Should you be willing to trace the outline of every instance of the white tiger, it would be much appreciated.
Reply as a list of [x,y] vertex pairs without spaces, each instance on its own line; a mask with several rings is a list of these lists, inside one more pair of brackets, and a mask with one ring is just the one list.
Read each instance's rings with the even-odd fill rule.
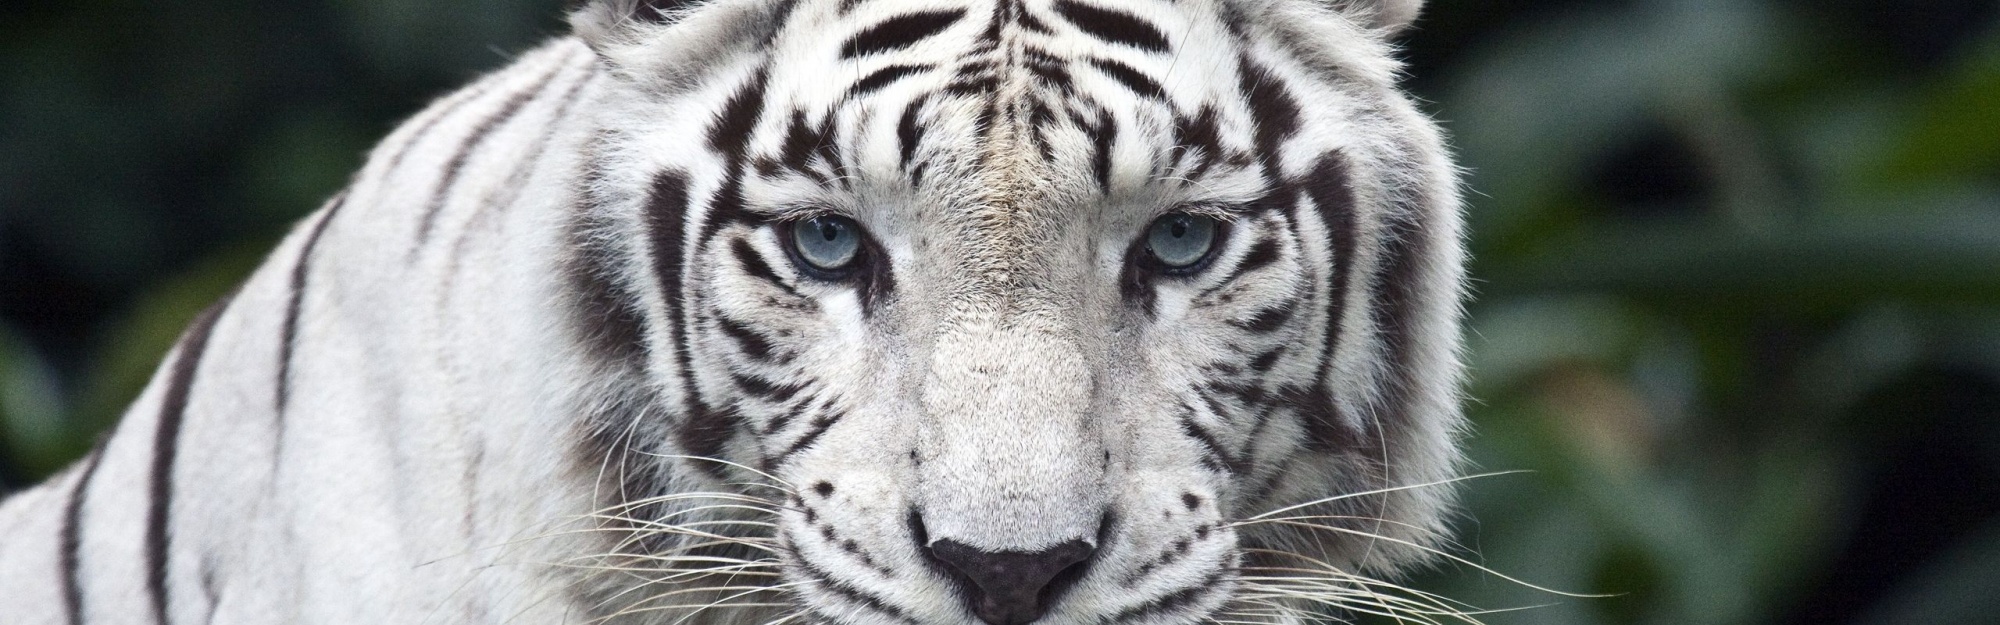
[[0,507],[0,621],[12,625],[72,623],[781,623],[1040,624],[1299,623],[1327,610],[1434,618],[1450,605],[1373,580],[1423,558],[1440,534],[1456,468],[1463,249],[1457,180],[1436,127],[1399,91],[1390,40],[1417,15],[1417,0],[601,0],[575,9],[575,31],[434,105],[388,137],[342,196],[302,224],[238,293],[199,318],[115,432],[81,464]]

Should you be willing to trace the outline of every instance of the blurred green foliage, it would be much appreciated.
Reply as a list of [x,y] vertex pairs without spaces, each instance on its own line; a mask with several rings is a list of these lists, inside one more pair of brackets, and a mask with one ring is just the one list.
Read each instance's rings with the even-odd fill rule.
[[[1458,552],[1529,583],[1606,598],[1568,599],[1461,566],[1441,565],[1416,584],[1485,608],[1534,608],[1485,616],[1493,624],[1989,623],[2000,610],[2000,323],[2000,11],[1988,0],[1655,0],[1437,0],[1408,42],[1414,88],[1448,127],[1468,169],[1478,297],[1471,310],[1473,456],[1480,470],[1532,470],[1469,483]],[[187,319],[245,274],[285,228],[339,186],[373,140],[425,100],[561,28],[555,0],[326,0],[270,5],[222,0],[31,2],[0,26],[0,247],[0,483],[18,487],[63,466],[118,416]]]

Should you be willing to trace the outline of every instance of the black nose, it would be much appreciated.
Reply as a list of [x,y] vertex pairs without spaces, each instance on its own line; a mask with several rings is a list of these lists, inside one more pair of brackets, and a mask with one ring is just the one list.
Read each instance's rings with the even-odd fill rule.
[[977,589],[969,598],[974,611],[981,620],[991,625],[1025,625],[1041,617],[1045,610],[1045,601],[1080,576],[1062,574],[1090,558],[1095,548],[1080,540],[1067,542],[1039,552],[987,552],[949,540],[939,540],[931,545],[930,551]]

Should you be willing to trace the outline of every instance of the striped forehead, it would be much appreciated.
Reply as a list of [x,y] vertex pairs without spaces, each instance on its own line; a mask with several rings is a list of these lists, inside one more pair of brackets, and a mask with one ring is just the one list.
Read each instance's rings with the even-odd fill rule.
[[919,0],[830,0],[798,6],[773,44],[774,87],[793,103],[830,107],[895,86],[935,89],[957,86],[964,92],[1003,87],[1011,79],[1029,87],[1061,80],[1049,67],[1053,63],[1079,65],[1076,79],[1098,94],[1097,85],[1124,87],[1137,96],[1168,97],[1180,102],[1200,102],[1233,74],[1238,46],[1223,18],[1201,1],[1125,0],[993,0],[985,2],[944,3]]
[[912,133],[947,157],[978,159],[1002,126],[1013,126],[1002,149],[1033,150],[1029,143],[1104,141],[1107,123],[1120,126],[1114,133],[1121,161],[1154,161],[1180,146],[1176,130],[1197,119],[1222,143],[1248,144],[1248,124],[1239,94],[1244,46],[1212,4],[1198,0],[1006,0],[954,3],[907,0],[844,0],[799,4],[771,44],[767,95],[770,112],[756,142],[768,152],[783,151],[802,121],[824,131],[817,140],[839,142],[858,172],[911,174]]

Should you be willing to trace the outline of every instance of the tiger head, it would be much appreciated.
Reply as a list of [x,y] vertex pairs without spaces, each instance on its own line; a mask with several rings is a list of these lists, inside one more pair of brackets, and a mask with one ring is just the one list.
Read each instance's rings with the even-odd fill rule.
[[630,609],[704,610],[695,622],[999,624],[1295,622],[1325,606],[1395,611],[1365,581],[1421,559],[1439,535],[1458,460],[1458,343],[1463,261],[1457,180],[1437,129],[1398,88],[1390,38],[1414,18],[1419,0],[600,0],[577,9],[572,22],[613,76],[582,163],[579,301],[612,390],[585,444],[608,465],[610,504],[631,533],[612,549],[660,574],[641,590],[604,591]]

